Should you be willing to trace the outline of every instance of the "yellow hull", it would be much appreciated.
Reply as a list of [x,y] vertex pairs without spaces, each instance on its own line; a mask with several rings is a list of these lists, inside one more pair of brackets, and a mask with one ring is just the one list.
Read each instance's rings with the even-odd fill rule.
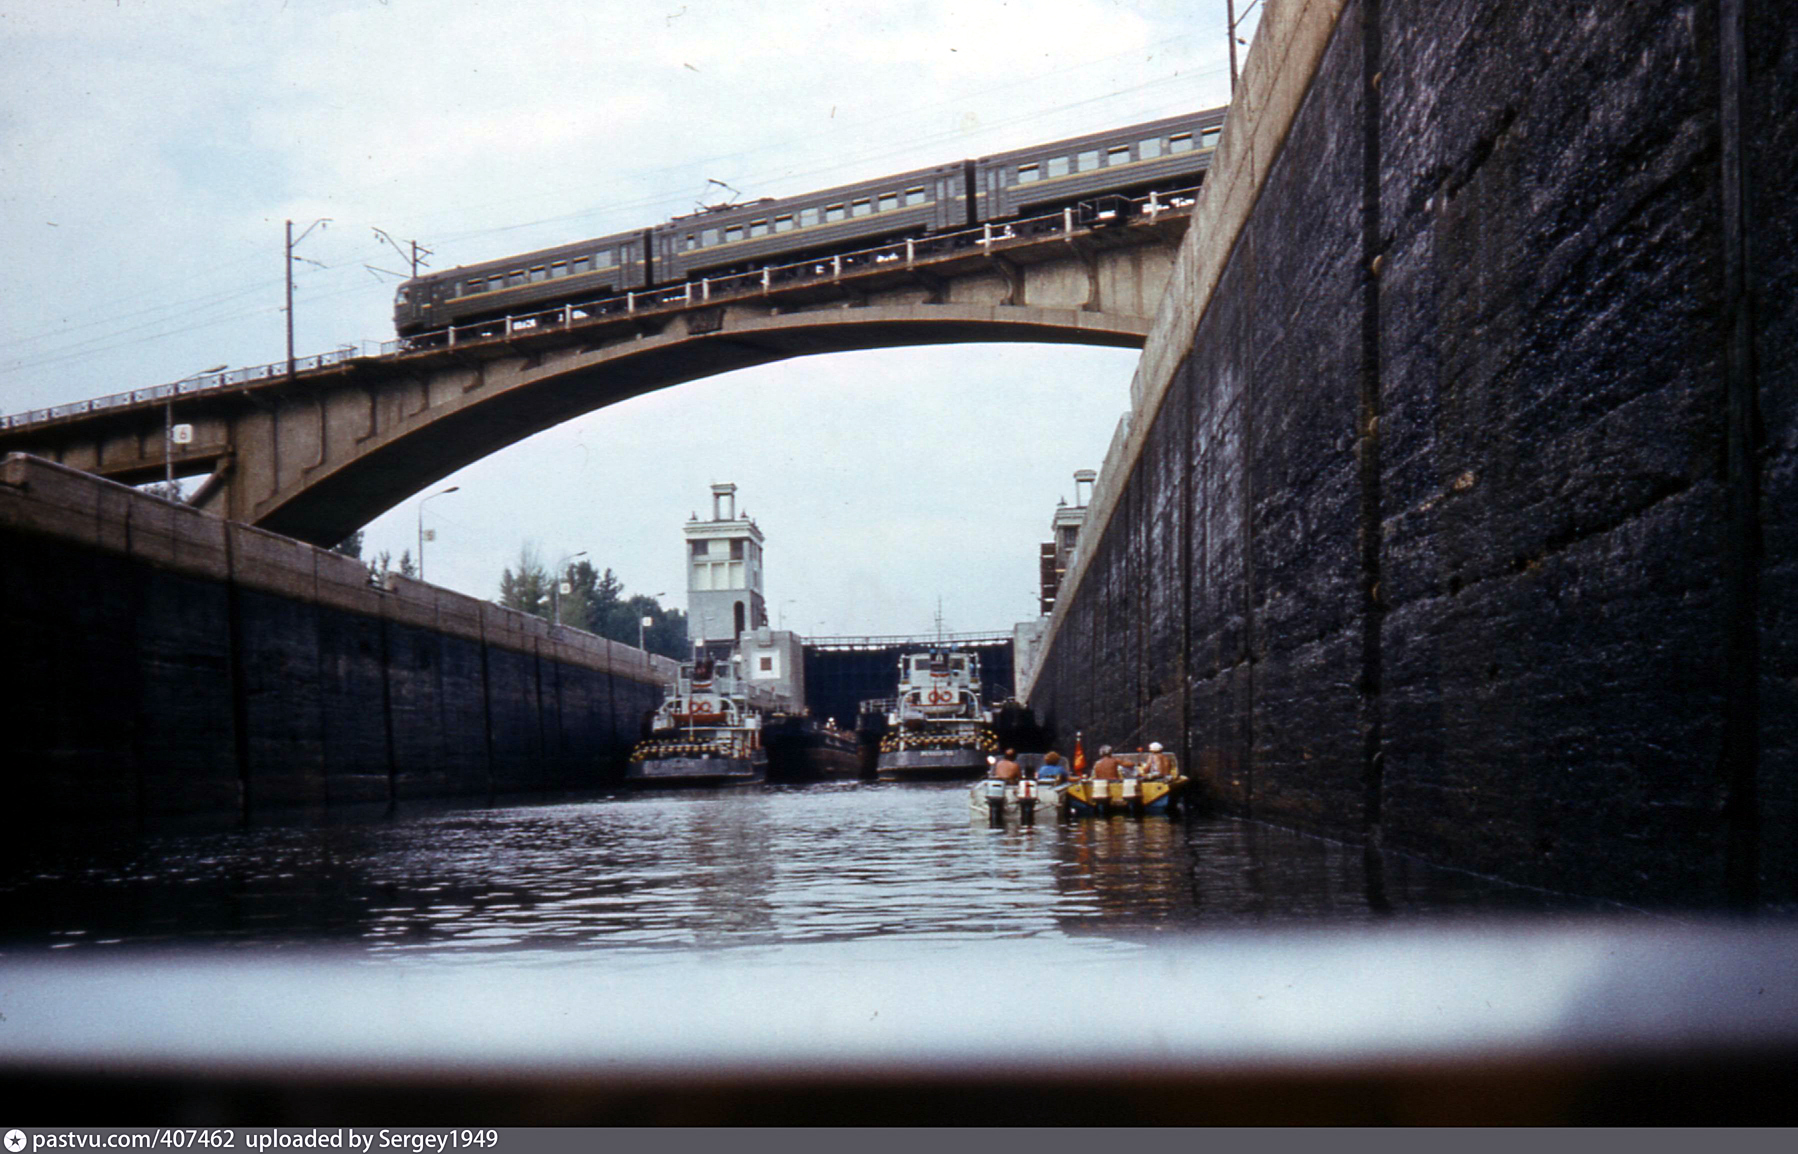
[[1095,781],[1088,779],[1071,782],[1064,791],[1069,811],[1078,816],[1091,816],[1102,813],[1164,813],[1173,805],[1189,779],[1176,777],[1171,779],[1138,779]]

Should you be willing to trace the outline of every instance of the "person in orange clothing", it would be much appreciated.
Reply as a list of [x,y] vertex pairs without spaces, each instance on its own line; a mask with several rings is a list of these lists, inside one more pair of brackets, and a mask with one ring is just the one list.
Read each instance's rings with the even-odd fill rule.
[[1121,777],[1120,764],[1112,755],[1112,749],[1109,745],[1101,747],[1099,760],[1093,766],[1092,775],[1095,780],[1117,780]]

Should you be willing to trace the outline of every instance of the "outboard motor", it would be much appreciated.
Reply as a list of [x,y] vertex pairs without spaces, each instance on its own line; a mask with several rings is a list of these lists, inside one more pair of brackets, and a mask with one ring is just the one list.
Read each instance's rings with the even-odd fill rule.
[[1122,782],[1122,795],[1124,803],[1130,815],[1136,817],[1140,817],[1142,813],[1142,805],[1139,781],[1133,777],[1126,777]]
[[996,827],[1004,825],[1005,781],[995,778],[988,778],[985,783],[985,793],[989,816],[989,824]]
[[1036,783],[1028,778],[1022,778],[1017,785],[1017,798],[1021,824],[1029,825],[1033,823],[1036,800]]

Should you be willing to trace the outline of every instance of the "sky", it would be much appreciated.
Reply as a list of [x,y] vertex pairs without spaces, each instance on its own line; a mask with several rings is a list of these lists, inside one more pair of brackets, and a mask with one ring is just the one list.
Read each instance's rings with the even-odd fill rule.
[[[717,180],[749,197],[785,195],[1228,103],[1224,0],[913,0],[909,2],[504,0],[0,0],[0,293],[0,412],[7,413],[172,381],[216,365],[253,366],[284,359],[283,221],[296,225],[294,341],[298,355],[389,339],[401,248],[417,240],[435,270],[656,223],[718,197]],[[1036,616],[1037,549],[1076,469],[1097,468],[1125,407],[1137,353],[1114,349],[1002,344],[871,351],[796,359],[670,388],[575,419],[447,476],[366,526],[365,555],[416,549],[422,499],[455,486],[423,509],[426,579],[486,599],[527,544],[550,564],[580,553],[639,592],[684,608],[683,523],[709,507],[709,485],[729,480],[766,536],[766,594],[773,623],[812,636],[904,634],[949,631],[998,632]],[[1252,40],[1254,4],[1239,35]]]

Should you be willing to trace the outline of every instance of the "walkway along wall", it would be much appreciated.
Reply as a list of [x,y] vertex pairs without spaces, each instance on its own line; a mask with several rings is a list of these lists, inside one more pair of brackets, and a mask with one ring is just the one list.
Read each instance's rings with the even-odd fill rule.
[[20,454],[0,463],[0,650],[11,687],[0,700],[6,807],[15,821],[114,819],[181,814],[256,814],[292,806],[329,806],[581,787],[617,780],[643,715],[659,701],[670,663],[616,643],[398,576],[389,590],[371,586],[362,563]]
[[1600,0],[1596,3],[1274,0],[1267,11],[1218,158],[1139,371],[1030,699],[1064,740],[1175,743],[1215,797],[1233,809],[1532,884],[1650,904],[1798,907],[1794,746],[1798,745],[1797,306],[1798,8],[1769,0]]

